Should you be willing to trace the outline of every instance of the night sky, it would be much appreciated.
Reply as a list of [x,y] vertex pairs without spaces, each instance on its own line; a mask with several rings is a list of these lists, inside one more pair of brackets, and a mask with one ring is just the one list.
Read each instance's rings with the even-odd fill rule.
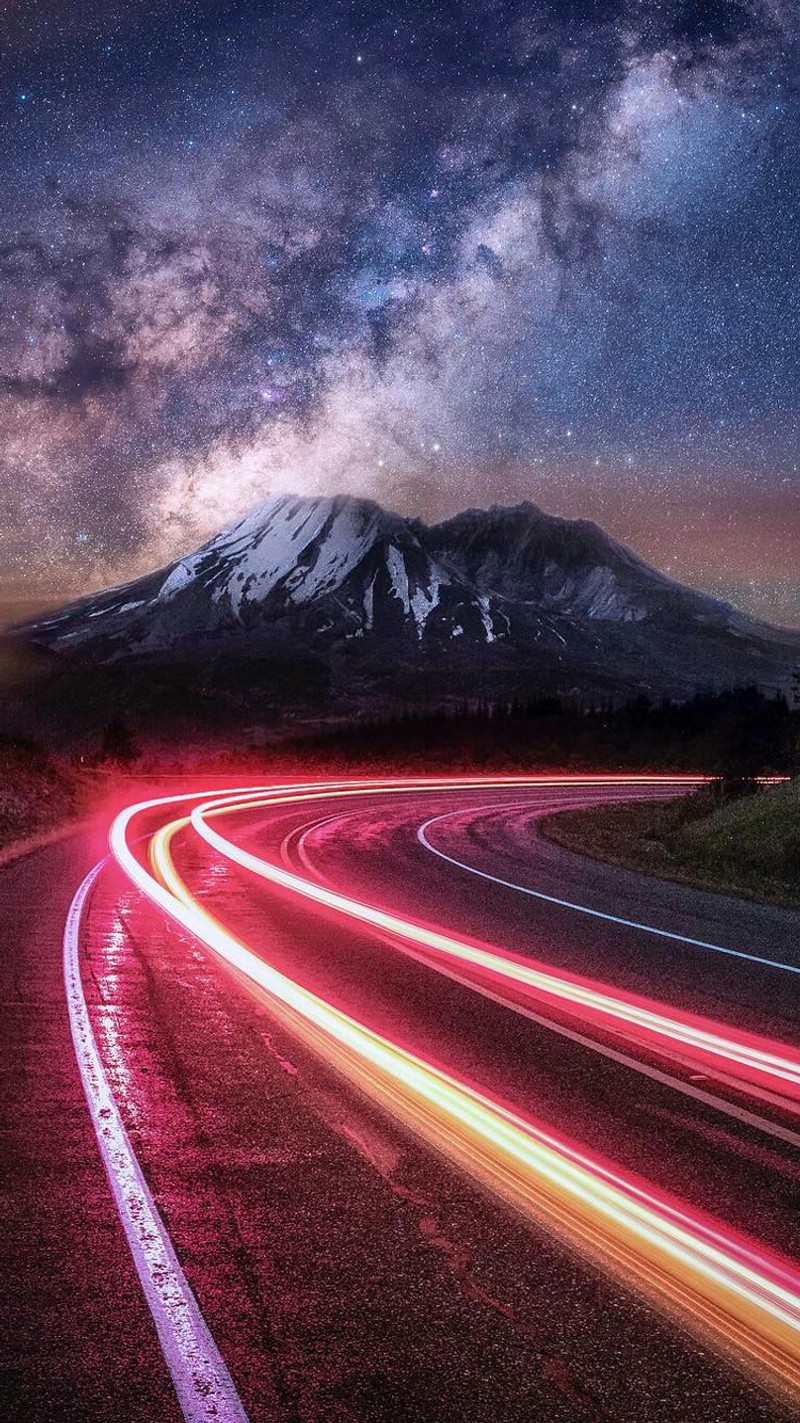
[[660,3],[490,0],[270,4],[27,0],[4,6],[0,93],[4,179],[0,189],[0,483],[4,603],[72,594],[168,560],[273,491],[365,493],[404,512],[432,518],[468,505],[531,499],[550,512],[592,518],[662,568],[773,620],[800,624],[798,425],[800,198],[797,6],[777,0]]

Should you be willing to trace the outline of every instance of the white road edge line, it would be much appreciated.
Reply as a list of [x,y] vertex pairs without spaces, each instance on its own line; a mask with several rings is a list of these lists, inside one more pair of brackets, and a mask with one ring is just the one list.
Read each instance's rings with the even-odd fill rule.
[[[569,1027],[501,994],[415,949],[400,939],[377,932],[376,938],[402,954],[462,986],[558,1035],[593,1051],[757,1130],[800,1148],[800,1134],[784,1126],[651,1065]],[[313,863],[303,843],[310,832],[339,817],[335,814],[320,821],[308,822],[286,836],[280,850],[288,868],[294,869],[288,843],[296,832],[300,834],[297,848],[298,856],[309,874],[320,881],[332,884]],[[786,1103],[755,1088],[755,1095],[773,1105],[784,1108]],[[737,1088],[741,1085],[719,1074],[709,1072],[709,1078]],[[679,1058],[672,1058],[683,1065],[696,1066]]]
[[[445,966],[437,964],[409,946],[386,935],[377,935],[385,942],[407,956],[476,992],[482,996],[554,1033],[612,1060],[762,1132],[800,1148],[800,1134],[698,1087],[572,1029],[507,998]],[[737,1087],[731,1080],[709,1073],[709,1079],[722,1081]]]
[[231,1377],[204,1320],[196,1298],[182,1270],[163,1221],[147,1185],[123,1123],[101,1059],[81,981],[79,944],[82,918],[88,896],[110,856],[105,858],[90,871],[76,892],[66,920],[63,942],[63,969],[72,1038],[89,1111],[117,1209],[186,1423],[249,1423]]
[[[655,936],[795,974],[800,974],[800,966],[729,948],[605,912],[574,902],[566,900],[502,878],[452,857],[432,844],[427,835],[428,829],[436,823],[464,814],[464,810],[431,817],[417,829],[417,839],[429,852],[456,867],[500,886],[576,912]],[[481,807],[487,811],[493,807]]]

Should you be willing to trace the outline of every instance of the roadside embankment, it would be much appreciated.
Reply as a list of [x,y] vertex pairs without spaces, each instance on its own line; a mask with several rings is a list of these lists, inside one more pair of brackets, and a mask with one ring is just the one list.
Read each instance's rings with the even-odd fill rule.
[[800,780],[796,779],[720,805],[710,788],[670,801],[604,805],[557,813],[538,823],[544,834],[561,845],[600,860],[706,889],[757,899],[783,906],[800,908]]

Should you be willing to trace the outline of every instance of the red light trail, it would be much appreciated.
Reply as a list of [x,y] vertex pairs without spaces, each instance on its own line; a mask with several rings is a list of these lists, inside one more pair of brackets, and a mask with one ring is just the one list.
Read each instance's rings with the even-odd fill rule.
[[[213,950],[253,990],[265,998],[273,1014],[331,1065],[454,1162],[529,1216],[545,1222],[715,1335],[726,1347],[743,1353],[792,1387],[800,1386],[800,1273],[793,1265],[603,1159],[399,1046],[280,972],[232,934],[198,902],[176,868],[170,848],[175,836],[193,829],[218,854],[286,891],[438,956],[460,961],[538,998],[556,1001],[584,1019],[617,1025],[641,1041],[677,1044],[683,1054],[720,1062],[743,1083],[764,1082],[788,1101],[798,1097],[800,1058],[788,1048],[568,975],[442,933],[342,894],[261,859],[222,836],[207,822],[222,815],[323,799],[426,791],[540,787],[565,784],[563,776],[311,783],[234,791],[209,801],[198,795],[150,801],[127,808],[112,825],[111,848],[124,873],[159,907]],[[149,840],[149,869],[136,855],[129,839],[134,821],[148,812],[178,810],[190,801],[195,808],[161,825]],[[667,777],[569,778],[571,784],[622,786],[687,784]]]

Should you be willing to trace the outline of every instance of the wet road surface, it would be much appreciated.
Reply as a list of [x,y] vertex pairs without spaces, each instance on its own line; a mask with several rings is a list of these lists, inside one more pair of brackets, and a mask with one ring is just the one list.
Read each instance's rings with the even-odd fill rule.
[[[486,1419],[759,1420],[792,1416],[792,1402],[741,1373],[708,1340],[541,1225],[521,1218],[332,1071],[189,935],[170,925],[111,864],[101,875],[88,903],[81,941],[82,979],[100,1052],[128,1133],[185,1273],[251,1420],[482,1420]],[[800,966],[799,916],[601,867],[539,839],[534,821],[548,807],[610,792],[553,789],[419,793],[253,811],[230,818],[225,833],[259,854],[391,911],[797,1046],[800,975],[629,927],[621,918],[752,956]],[[791,1142],[737,1116],[746,1096],[707,1079],[702,1087],[735,1109],[727,1113],[620,1059],[618,1039],[595,1030],[596,1047],[563,1034],[563,1014],[539,1023],[398,951],[397,945],[261,882],[186,835],[175,837],[175,860],[192,889],[232,931],[285,973],[396,1042],[472,1082],[788,1257],[800,1260],[800,1154]],[[179,1419],[180,1413],[98,1155],[70,1040],[61,973],[61,935],[72,892],[101,851],[82,839],[43,850],[1,871],[4,1023],[2,1413],[18,1419]],[[637,1062],[685,1085],[704,1075],[644,1051]],[[767,1121],[791,1131],[793,1113],[762,1101],[754,1105]],[[553,898],[616,918],[580,913]]]

